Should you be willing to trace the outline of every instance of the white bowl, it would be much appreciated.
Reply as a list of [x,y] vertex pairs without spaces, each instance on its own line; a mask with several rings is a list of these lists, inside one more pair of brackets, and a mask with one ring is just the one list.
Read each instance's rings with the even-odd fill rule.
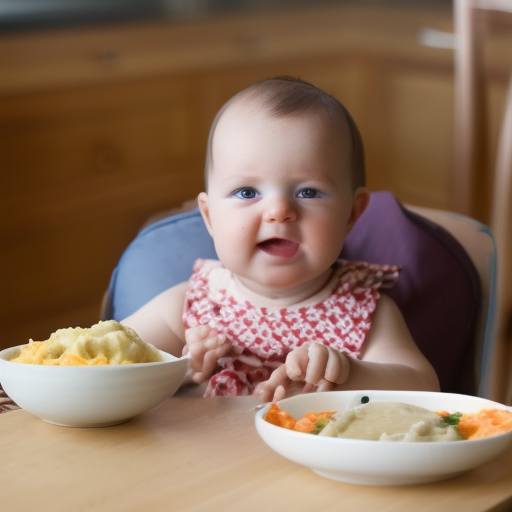
[[[289,430],[272,424],[262,419],[269,409],[269,404],[255,413],[256,429],[263,440],[280,455],[292,461],[310,468],[319,475],[343,482],[370,485],[404,485],[426,483],[447,479],[468,471],[494,458],[512,443],[512,431],[492,437],[478,440],[431,442],[388,442],[325,437]],[[449,412],[476,412],[482,409],[509,409],[503,405],[486,399],[464,395],[428,392],[394,391],[340,391],[298,395],[278,402],[279,406],[297,419],[308,412],[337,411],[355,407],[366,401],[366,397],[371,401],[399,402],[416,405],[434,411],[445,410]]]
[[0,351],[0,381],[7,395],[23,409],[50,423],[72,427],[100,427],[121,423],[152,408],[174,394],[183,381],[188,367],[188,357],[178,358],[161,351],[164,362],[120,365],[90,366],[45,366],[10,362],[11,358],[15,357],[23,346],[17,346]]

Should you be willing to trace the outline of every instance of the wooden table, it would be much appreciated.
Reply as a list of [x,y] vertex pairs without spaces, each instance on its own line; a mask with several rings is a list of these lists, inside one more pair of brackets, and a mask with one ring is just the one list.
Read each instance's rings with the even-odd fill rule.
[[106,511],[110,512],[265,511],[376,511],[383,512],[453,510],[471,512],[512,510],[512,449],[485,466],[457,478],[434,484],[405,487],[372,487],[346,484],[320,477],[308,469],[284,459],[272,451],[259,437],[254,426],[254,397],[196,398],[175,396],[152,410],[124,424],[107,428],[87,429],[58,427],[47,423],[20,409],[0,415],[0,510],[7,512],[48,511],[57,512]]

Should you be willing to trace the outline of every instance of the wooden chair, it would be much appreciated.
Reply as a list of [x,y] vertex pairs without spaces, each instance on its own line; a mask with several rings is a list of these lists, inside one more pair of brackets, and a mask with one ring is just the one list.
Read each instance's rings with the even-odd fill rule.
[[[475,215],[474,204],[477,171],[484,169],[486,164],[487,140],[483,42],[486,29],[499,19],[501,24],[505,18],[511,19],[511,38],[512,34],[512,0],[454,0],[455,36],[455,168],[453,179],[454,210],[466,215]],[[512,209],[510,205],[512,198],[512,77],[509,84],[493,178],[491,210],[488,214],[498,248],[498,294],[496,322],[497,326],[495,347],[490,357],[490,371],[493,377],[486,394],[490,397],[503,402],[512,403],[512,266]]]

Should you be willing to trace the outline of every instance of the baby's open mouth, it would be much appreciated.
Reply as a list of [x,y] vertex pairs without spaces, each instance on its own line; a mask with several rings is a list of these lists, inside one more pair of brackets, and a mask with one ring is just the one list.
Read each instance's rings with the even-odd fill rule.
[[258,246],[259,248],[266,253],[273,256],[278,256],[282,257],[289,258],[295,255],[299,248],[299,244],[287,239],[277,238],[272,238],[259,243]]

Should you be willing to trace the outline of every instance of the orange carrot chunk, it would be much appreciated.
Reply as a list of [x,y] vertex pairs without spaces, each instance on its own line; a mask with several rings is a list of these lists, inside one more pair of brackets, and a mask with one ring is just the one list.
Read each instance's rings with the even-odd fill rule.
[[462,436],[468,439],[480,439],[500,434],[512,430],[512,413],[506,410],[498,409],[490,409],[488,410],[482,410],[477,413],[467,413],[462,415],[458,424],[458,429]]
[[294,427],[294,430],[302,432],[310,433],[314,431],[316,429],[316,425],[314,421],[311,421],[311,419],[305,416],[297,421]]

